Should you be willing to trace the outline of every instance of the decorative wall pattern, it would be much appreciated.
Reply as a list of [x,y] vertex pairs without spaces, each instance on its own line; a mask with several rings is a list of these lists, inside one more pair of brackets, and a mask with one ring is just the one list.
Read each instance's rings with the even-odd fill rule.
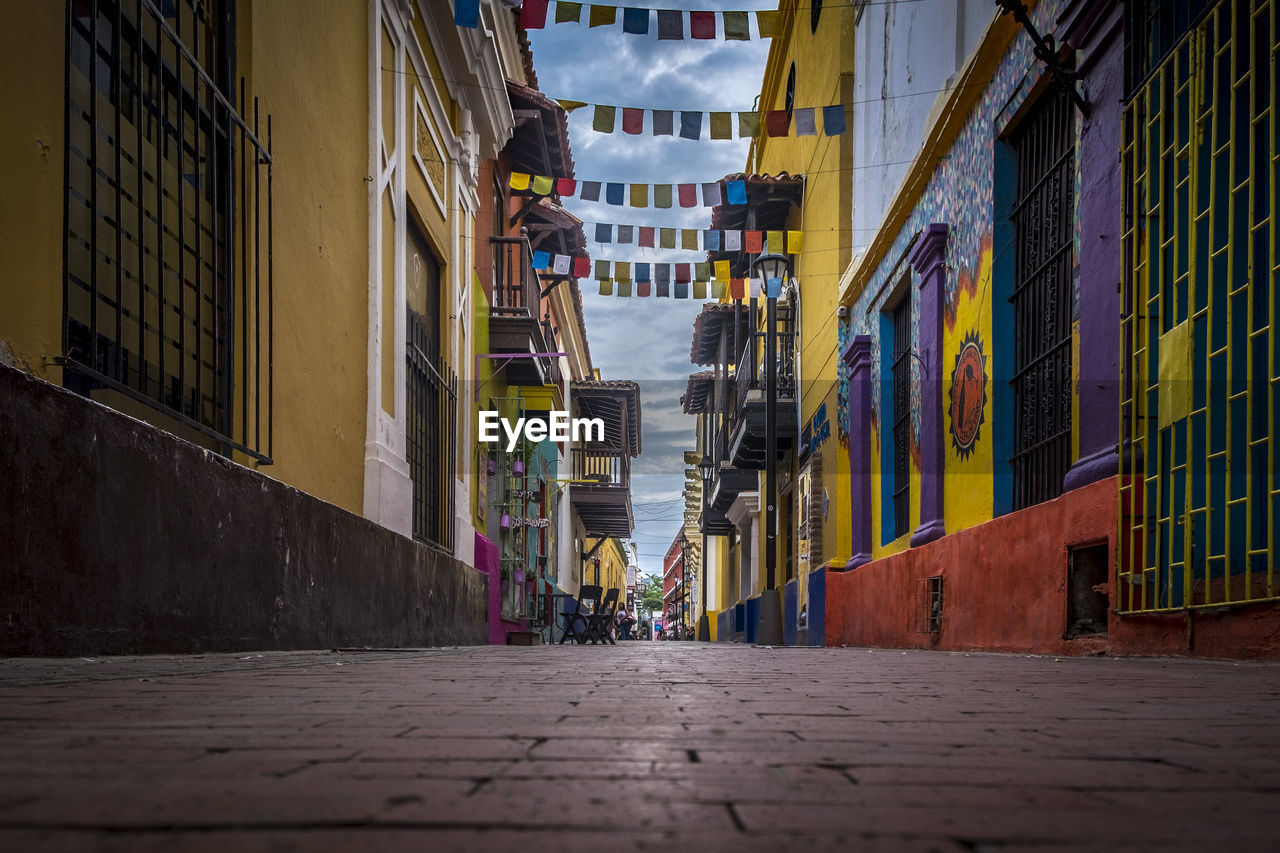
[[[936,165],[925,189],[908,218],[863,289],[840,328],[842,345],[854,335],[869,335],[872,340],[871,378],[879,389],[885,360],[882,348],[880,315],[899,292],[896,279],[910,269],[903,258],[914,236],[933,222],[949,226],[944,287],[942,377],[924,377],[919,360],[912,359],[912,456],[915,472],[919,472],[920,390],[922,381],[942,379],[944,406],[952,399],[951,372],[965,340],[979,337],[984,343],[977,354],[985,371],[975,379],[985,392],[981,411],[973,414],[980,425],[963,451],[948,437],[946,444],[947,483],[958,482],[962,488],[948,488],[946,519],[948,531],[992,517],[993,419],[991,386],[993,345],[992,312],[995,296],[992,292],[994,205],[996,177],[996,145],[1003,128],[997,125],[1016,113],[1041,73],[1041,64],[1032,56],[1030,39],[1019,33],[945,156]],[[1032,21],[1041,32],[1052,32],[1064,0],[1045,0],[1032,9]],[[873,457],[879,457],[880,425],[887,423],[881,394],[872,394]],[[913,343],[918,340],[920,315],[918,277],[911,273]],[[848,371],[841,366],[842,408],[847,399]]]

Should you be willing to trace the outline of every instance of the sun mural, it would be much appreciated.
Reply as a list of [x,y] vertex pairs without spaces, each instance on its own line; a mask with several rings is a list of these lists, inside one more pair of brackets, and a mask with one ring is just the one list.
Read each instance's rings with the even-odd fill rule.
[[984,421],[987,396],[987,381],[982,343],[977,333],[968,333],[963,341],[956,358],[951,379],[950,396],[950,430],[954,447],[959,458],[963,460],[971,454],[978,439],[981,425]]

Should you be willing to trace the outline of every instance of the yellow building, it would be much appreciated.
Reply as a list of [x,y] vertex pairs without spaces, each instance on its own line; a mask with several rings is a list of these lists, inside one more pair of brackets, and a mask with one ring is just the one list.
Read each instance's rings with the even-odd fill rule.
[[825,9],[785,0],[779,6],[779,31],[772,41],[759,100],[761,128],[782,117],[788,128],[786,135],[763,133],[752,143],[745,173],[728,178],[746,182],[747,205],[716,207],[711,227],[762,232],[766,243],[757,250],[712,252],[712,260],[728,260],[734,277],[752,278],[754,257],[764,252],[787,255],[792,275],[777,304],[778,353],[777,408],[776,538],[768,533],[764,443],[766,300],[755,280],[744,300],[717,305],[697,319],[692,360],[715,369],[690,380],[685,411],[705,414],[699,441],[716,468],[708,493],[710,523],[703,528],[716,539],[707,556],[713,579],[707,609],[719,622],[717,633],[754,641],[762,605],[768,612],[770,595],[780,596],[780,612],[766,620],[781,642],[784,627],[789,640],[807,603],[809,573],[845,562],[850,555],[847,509],[848,460],[838,441],[838,282],[852,254],[850,195],[852,156],[847,134],[835,132],[837,118],[847,120],[847,105],[836,117],[824,116],[822,107],[852,102],[854,5],[842,4]]
[[0,40],[4,80],[29,82],[23,98],[14,98],[0,150],[5,176],[0,226],[0,350],[6,363],[136,418],[468,564],[474,560],[472,409],[457,398],[472,387],[476,331],[488,318],[476,313],[474,236],[481,158],[495,158],[514,126],[503,71],[517,39],[512,13],[496,1],[482,4],[486,28],[455,27],[448,4],[399,0],[315,4],[293,0],[240,0],[121,3],[94,2],[14,6]]

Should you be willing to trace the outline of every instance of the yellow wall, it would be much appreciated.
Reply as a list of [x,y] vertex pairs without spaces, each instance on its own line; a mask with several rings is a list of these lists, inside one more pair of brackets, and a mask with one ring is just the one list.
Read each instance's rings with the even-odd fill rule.
[[21,89],[23,96],[6,98],[5,131],[0,136],[0,160],[5,166],[0,188],[0,362],[12,357],[19,367],[49,381],[61,384],[61,370],[43,364],[44,357],[62,354],[62,268],[64,125],[63,113],[65,72],[62,46],[66,37],[66,3],[7,4],[5,26],[0,28],[0,78]]
[[[993,515],[993,395],[990,380],[987,384],[982,421],[971,451],[964,455],[958,451],[948,426],[951,422],[948,412],[953,400],[952,374],[958,355],[968,336],[977,335],[985,348],[986,368],[990,374],[992,331],[992,250],[989,242],[984,245],[979,261],[976,281],[962,273],[959,287],[955,323],[944,322],[942,364],[943,381],[942,398],[943,405],[945,482],[944,487],[944,516],[947,532],[953,532],[990,520]],[[917,480],[912,480],[913,495],[918,495]],[[918,499],[912,503],[918,508]]]
[[274,465],[261,468],[265,473],[358,514],[362,507],[367,388],[368,244],[367,200],[369,95],[368,90],[368,12],[363,4],[316,4],[298,0],[255,0],[251,5],[248,41],[240,41],[241,71],[248,74],[248,90],[261,98],[261,109],[273,116],[274,188],[275,350]]
[[[261,114],[272,116],[273,171],[274,355],[274,463],[262,472],[356,513],[362,506],[366,391],[367,233],[368,14],[360,4],[314,4],[297,0],[257,0],[238,6],[238,74],[246,78],[248,92],[259,96]],[[63,139],[65,3],[14,4],[0,36],[0,67],[6,80],[21,81],[24,97],[9,99],[5,133],[0,140],[0,160],[5,166],[0,217],[0,334],[20,366],[49,381],[61,384],[61,371],[43,365],[43,357],[60,355],[62,331]],[[172,422],[142,405],[128,407],[131,414],[171,427]]]
[[[825,402],[831,437],[821,444],[823,485],[830,502],[822,530],[822,562],[815,553],[810,570],[835,561],[842,566],[851,553],[851,532],[846,521],[850,512],[848,456],[838,440],[838,361],[837,310],[840,278],[852,255],[851,219],[852,159],[851,132],[830,137],[824,134],[820,108],[816,111],[817,136],[795,137],[761,138],[752,146],[750,160],[752,172],[774,174],[782,171],[805,175],[803,206],[793,213],[787,228],[803,230],[804,248],[794,261],[801,296],[800,351],[801,395],[801,429]],[[792,62],[796,68],[795,106],[804,108],[851,102],[855,11],[852,4],[833,4],[823,11],[816,33],[810,27],[809,5],[788,0],[782,4],[782,35],[773,40],[762,89],[761,111],[784,108],[787,81]],[[780,584],[783,577],[785,538],[780,531],[777,578]],[[846,126],[851,129],[851,116],[846,108]],[[797,520],[803,509],[797,500]],[[759,576],[764,577],[762,553]],[[797,562],[798,574],[806,567]]]
[[[600,585],[606,590],[616,587],[619,591],[619,602],[625,605],[627,559],[625,551],[618,539],[609,537],[594,555],[600,559]],[[584,570],[586,579],[594,579],[594,567],[589,560]],[[587,548],[588,552],[597,540],[589,539]]]

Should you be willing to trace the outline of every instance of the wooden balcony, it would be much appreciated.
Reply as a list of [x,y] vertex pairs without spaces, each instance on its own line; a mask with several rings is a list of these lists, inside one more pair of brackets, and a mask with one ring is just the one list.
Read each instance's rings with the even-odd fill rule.
[[640,453],[639,387],[634,381],[588,381],[574,382],[571,388],[575,417],[598,418],[605,423],[604,440],[587,442],[570,450],[570,498],[589,536],[629,536],[634,528],[630,487],[631,460]]
[[[549,324],[540,314],[541,303],[539,278],[532,266],[532,249],[526,236],[514,237],[491,237],[493,283],[489,327],[490,351],[494,353],[541,353],[550,351],[548,338]],[[560,382],[559,366],[554,358],[515,358],[506,363],[506,379],[512,385],[542,385]]]
[[[766,464],[765,427],[767,406],[764,361],[767,331],[761,313],[759,328],[750,333],[736,362],[732,398],[729,402],[729,429],[727,459],[733,467],[746,470],[762,470]],[[776,417],[777,455],[780,459],[790,447],[798,433],[796,398],[798,391],[795,374],[795,337],[792,306],[783,303],[777,306]]]

